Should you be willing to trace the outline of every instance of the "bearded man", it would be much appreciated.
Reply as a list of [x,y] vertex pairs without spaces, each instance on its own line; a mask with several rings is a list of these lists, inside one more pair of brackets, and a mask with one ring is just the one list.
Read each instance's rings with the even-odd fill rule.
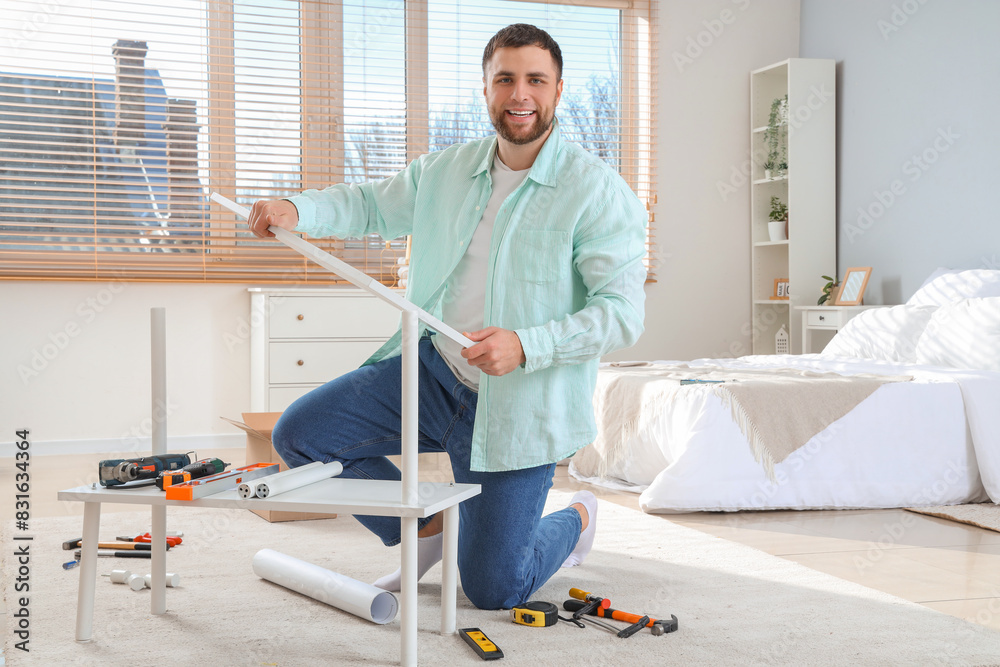
[[[481,484],[481,494],[462,503],[459,512],[459,568],[464,594],[480,609],[500,609],[522,604],[561,567],[581,564],[593,544],[598,503],[591,492],[578,493],[567,508],[541,516],[556,464],[592,441],[596,434],[592,400],[600,355],[634,344],[643,329],[646,210],[615,170],[561,136],[555,113],[563,90],[561,49],[550,35],[534,26],[516,23],[501,30],[486,44],[482,60],[484,96],[496,135],[419,157],[399,173],[382,181],[307,191],[288,200],[256,201],[248,225],[258,237],[271,236],[269,224],[319,237],[355,238],[376,232],[387,240],[412,235],[407,298],[468,336],[476,344],[468,348],[426,331],[419,343],[419,452],[447,452],[456,482]],[[289,466],[340,460],[344,477],[399,480],[400,472],[385,456],[401,453],[400,335],[398,331],[364,366],[304,395],[287,409],[273,431],[273,444]],[[442,557],[440,514],[418,526],[418,576]],[[356,517],[389,547],[400,542],[400,520],[392,517]],[[399,591],[399,570],[374,583],[388,590]]]

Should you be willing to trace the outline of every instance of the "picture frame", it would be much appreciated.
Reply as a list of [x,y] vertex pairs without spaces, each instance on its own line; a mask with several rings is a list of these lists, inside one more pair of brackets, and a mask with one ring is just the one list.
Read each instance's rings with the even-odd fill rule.
[[772,296],[769,298],[772,300],[787,300],[790,298],[789,285],[789,278],[778,278],[774,280],[774,287]]
[[854,306],[862,304],[864,293],[872,271],[872,267],[854,267],[846,269],[838,294],[833,305],[842,306]]

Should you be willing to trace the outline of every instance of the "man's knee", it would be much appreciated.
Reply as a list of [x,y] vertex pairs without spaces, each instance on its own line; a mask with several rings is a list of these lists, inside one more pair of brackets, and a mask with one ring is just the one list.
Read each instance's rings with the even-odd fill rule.
[[462,569],[462,583],[463,591],[470,601],[479,609],[488,610],[507,609],[527,601],[527,593],[523,584],[518,578],[505,576],[490,576],[490,573],[480,571],[474,572],[468,572]]

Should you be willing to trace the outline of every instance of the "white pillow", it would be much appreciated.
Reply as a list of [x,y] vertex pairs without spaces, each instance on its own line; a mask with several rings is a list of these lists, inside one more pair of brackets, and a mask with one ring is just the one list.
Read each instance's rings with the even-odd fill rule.
[[943,306],[934,313],[917,345],[916,352],[916,363],[930,365],[983,370],[1000,371],[1000,297],[966,299]]
[[825,356],[838,356],[903,363],[914,363],[916,358],[916,346],[937,307],[898,305],[890,307],[866,309],[850,320],[834,337],[821,353]]
[[977,269],[952,272],[939,268],[910,298],[905,304],[925,306],[930,305],[940,306],[967,298],[1000,296],[1000,270]]

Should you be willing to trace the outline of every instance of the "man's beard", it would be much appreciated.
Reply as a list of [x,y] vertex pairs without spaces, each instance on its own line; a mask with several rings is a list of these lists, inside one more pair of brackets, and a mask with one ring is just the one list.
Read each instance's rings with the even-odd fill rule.
[[501,109],[498,115],[494,115],[493,110],[489,109],[491,123],[501,138],[515,145],[523,145],[532,143],[544,135],[551,127],[554,117],[554,113],[544,118],[537,109],[535,113],[535,121],[527,134],[515,134],[507,120],[506,111]]

